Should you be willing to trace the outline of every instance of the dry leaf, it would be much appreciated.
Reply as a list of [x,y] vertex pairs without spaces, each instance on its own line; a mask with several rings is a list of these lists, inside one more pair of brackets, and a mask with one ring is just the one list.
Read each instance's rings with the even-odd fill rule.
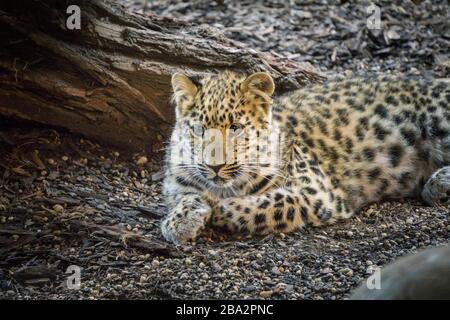
[[30,177],[31,177],[31,174],[23,169],[24,168],[18,167],[10,169],[15,173],[23,176]]
[[46,167],[42,160],[41,160],[39,156],[39,152],[38,150],[34,150],[32,153],[32,159],[35,164],[39,170],[43,170],[47,168]]

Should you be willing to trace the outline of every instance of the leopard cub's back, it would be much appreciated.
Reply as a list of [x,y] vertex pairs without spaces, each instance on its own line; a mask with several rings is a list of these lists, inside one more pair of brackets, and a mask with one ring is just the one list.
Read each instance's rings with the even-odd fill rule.
[[381,77],[379,78],[338,80],[309,87],[289,93],[276,100],[273,111],[273,120],[279,123],[288,137],[295,137],[302,146],[302,151],[317,160],[331,189],[345,191],[348,202],[355,210],[367,203],[388,197],[392,198],[416,195],[420,188],[434,170],[450,163],[450,85],[448,81],[438,80],[429,82],[399,77]]

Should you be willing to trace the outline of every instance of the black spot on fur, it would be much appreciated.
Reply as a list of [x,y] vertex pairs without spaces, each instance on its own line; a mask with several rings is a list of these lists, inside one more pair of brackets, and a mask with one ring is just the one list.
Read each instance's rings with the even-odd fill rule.
[[373,161],[375,157],[375,153],[373,149],[367,147],[363,149],[363,154],[366,160],[367,159],[369,161]]
[[377,192],[378,192],[378,194],[382,195],[386,193],[388,188],[390,184],[389,180],[385,179],[381,179],[381,182]]
[[277,221],[281,221],[283,217],[283,212],[280,210],[275,210],[273,216],[274,220]]
[[404,120],[404,118],[400,115],[396,115],[393,117],[393,121],[398,125],[401,124]]
[[287,219],[291,221],[293,221],[295,216],[295,209],[293,207],[289,207],[289,209],[287,211]]
[[314,209],[317,216],[319,212],[323,205],[323,201],[320,199],[318,199],[314,204]]
[[280,193],[276,193],[274,199],[276,201],[277,201],[281,200],[284,196],[284,195]]
[[359,119],[359,122],[363,129],[368,130],[369,126],[369,122],[367,118],[365,117],[363,117]]
[[278,201],[280,202],[276,202],[274,205],[274,208],[277,208],[284,207],[284,202],[282,201]]
[[433,113],[436,112],[437,109],[436,106],[429,106],[427,109],[427,110],[429,113]]
[[401,94],[400,97],[400,101],[404,104],[410,104],[411,102],[411,98],[405,94]]
[[399,104],[398,100],[393,97],[395,96],[388,95],[387,97],[386,95],[385,101],[386,103],[391,105],[398,106]]
[[297,127],[298,122],[296,118],[297,117],[295,117],[291,115],[290,114],[287,118],[290,124],[295,127],[296,125]]
[[399,164],[404,153],[404,150],[402,146],[397,144],[389,147],[388,152],[390,159],[390,160],[392,167],[397,167]]
[[336,204],[336,210],[338,213],[342,213],[342,205],[343,207],[342,199],[341,197],[337,197]]
[[402,173],[398,181],[400,185],[404,188],[407,188],[410,183],[410,182],[413,178],[411,172],[406,172]]
[[381,173],[380,169],[379,168],[375,168],[369,171],[368,172],[368,177],[370,181],[372,181],[379,177]]
[[334,138],[336,141],[340,141],[342,139],[342,135],[340,131],[337,129],[335,129],[334,132]]
[[279,231],[283,230],[287,228],[287,224],[285,223],[280,223],[276,225],[276,229]]
[[336,93],[334,93],[330,95],[330,99],[334,100],[335,102],[339,100],[340,96]]
[[305,190],[305,192],[311,195],[317,194],[317,191],[314,189],[310,187],[307,187],[302,190]]
[[310,184],[311,183],[311,179],[309,177],[305,176],[300,176],[299,179],[300,181],[306,184]]
[[266,209],[270,204],[270,201],[268,200],[264,200],[259,206],[258,208],[262,209]]
[[430,134],[435,137],[441,138],[441,139],[446,137],[449,133],[449,131],[441,126],[441,120],[440,118],[436,116],[433,116],[431,117],[432,121],[430,130]]
[[294,204],[294,200],[291,196],[287,196],[286,198],[286,202],[290,204]]
[[363,140],[365,135],[364,132],[364,131],[361,125],[357,125],[355,131],[355,133],[359,141],[362,141]]
[[379,115],[379,116],[383,118],[387,118],[388,112],[386,108],[382,104],[378,104],[375,108],[375,113]]
[[258,214],[256,214],[254,220],[256,225],[257,224],[261,224],[265,222],[266,220],[266,215],[262,213]]
[[305,224],[308,223],[308,209],[306,207],[302,206],[300,211],[301,213],[302,220],[303,220]]
[[349,138],[347,137],[345,141],[345,151],[350,154],[351,153],[352,153],[353,148],[354,144],[353,146],[353,141]]
[[391,133],[390,131],[385,129],[378,124],[374,124],[373,126],[374,130],[374,133],[377,139],[381,141],[385,141],[384,140],[386,136],[387,135]]
[[338,115],[339,119],[344,125],[348,125],[350,122],[348,116],[348,111],[345,109],[340,108],[342,109],[337,109],[337,111],[336,111]]

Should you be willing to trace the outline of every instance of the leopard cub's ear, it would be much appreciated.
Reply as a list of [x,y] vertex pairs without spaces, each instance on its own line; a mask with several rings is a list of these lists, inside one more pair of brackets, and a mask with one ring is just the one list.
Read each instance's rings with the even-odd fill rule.
[[242,92],[253,90],[261,91],[269,96],[271,96],[275,90],[275,86],[274,82],[272,78],[269,73],[263,72],[257,72],[247,77],[241,85]]
[[194,98],[198,90],[197,86],[193,82],[190,78],[183,74],[179,73],[175,73],[172,77],[171,81],[174,94],[173,95],[173,99],[177,106],[177,115],[181,115],[193,105]]

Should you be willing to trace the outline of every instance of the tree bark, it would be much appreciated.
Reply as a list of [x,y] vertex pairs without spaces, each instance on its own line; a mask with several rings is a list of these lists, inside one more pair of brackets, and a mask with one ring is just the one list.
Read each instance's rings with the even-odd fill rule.
[[[129,12],[115,2],[96,0],[87,1],[77,0],[64,1],[58,0],[16,0],[0,2],[0,114],[65,128],[93,139],[136,150],[153,146],[167,134],[173,120],[173,109],[169,104],[171,91],[170,75],[179,70],[189,75],[198,75],[227,69],[242,72],[268,71],[273,77],[279,93],[301,87],[307,82],[322,81],[322,76],[298,63],[247,48],[242,44],[225,38],[218,30],[205,26],[197,26],[178,20]],[[67,7],[74,4],[81,8],[81,30],[69,30],[65,24],[70,14],[66,13]]]

